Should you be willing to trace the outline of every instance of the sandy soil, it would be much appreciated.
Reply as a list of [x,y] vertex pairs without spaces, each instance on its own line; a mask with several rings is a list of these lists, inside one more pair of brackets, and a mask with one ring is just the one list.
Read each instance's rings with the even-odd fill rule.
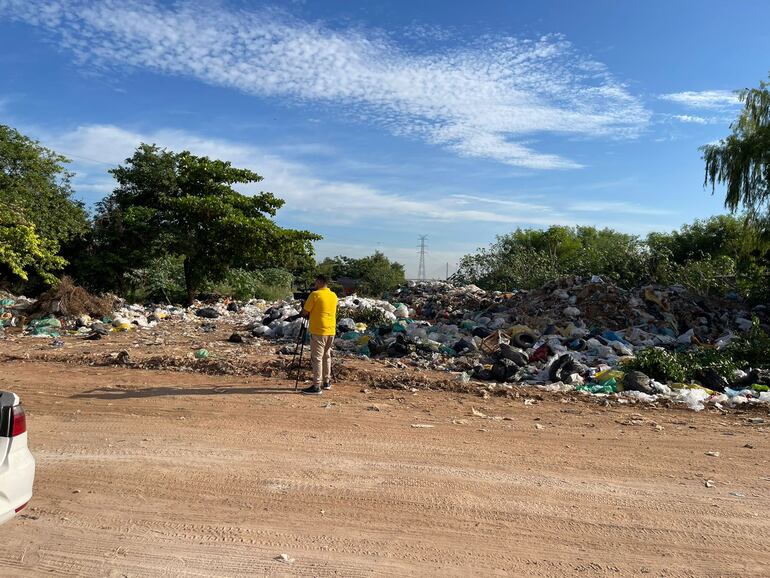
[[[319,398],[295,395],[285,377],[221,375],[83,365],[41,360],[55,355],[75,357],[83,348],[97,357],[122,345],[118,338],[94,343],[68,340],[64,350],[51,351],[47,341],[20,339],[0,342],[0,388],[19,392],[27,409],[31,447],[39,463],[33,504],[18,518],[0,528],[0,575],[169,576],[301,575],[306,576],[767,576],[770,565],[770,417],[761,414],[701,413],[666,408],[604,406],[556,397],[483,398],[461,393],[367,389],[353,370],[332,392]],[[196,335],[179,351],[198,345]],[[135,343],[132,358],[143,354]]]

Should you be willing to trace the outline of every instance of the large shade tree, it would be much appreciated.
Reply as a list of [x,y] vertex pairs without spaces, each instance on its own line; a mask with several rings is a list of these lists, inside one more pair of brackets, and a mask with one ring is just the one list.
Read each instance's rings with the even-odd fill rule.
[[752,215],[766,217],[770,192],[770,86],[768,82],[761,81],[758,88],[745,89],[738,94],[743,104],[743,109],[731,126],[731,134],[718,142],[701,147],[705,164],[705,185],[711,185],[713,191],[718,184],[724,184],[726,188],[725,204],[732,212],[742,207]]
[[98,207],[96,218],[96,248],[102,245],[108,254],[115,274],[146,265],[150,259],[165,255],[176,255],[183,258],[185,282],[188,301],[192,300],[204,282],[221,280],[230,268],[255,269],[293,264],[312,255],[312,241],[321,238],[309,232],[281,228],[273,220],[283,201],[267,191],[249,195],[238,192],[233,186],[259,182],[263,178],[252,170],[235,168],[229,162],[196,156],[187,151],[176,153],[143,143],[124,164],[110,171],[119,185]]
[[72,175],[66,168],[68,159],[22,134],[14,128],[0,124],[0,252],[0,276],[7,282],[11,281],[28,280],[31,273],[49,284],[55,281],[53,273],[61,269],[66,262],[58,256],[62,244],[84,234],[88,227],[87,216],[82,204],[72,198],[73,192],[70,181]]

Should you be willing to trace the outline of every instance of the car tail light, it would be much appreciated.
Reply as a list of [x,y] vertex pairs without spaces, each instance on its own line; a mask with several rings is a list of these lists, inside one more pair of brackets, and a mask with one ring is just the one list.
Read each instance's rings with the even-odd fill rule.
[[25,413],[21,405],[13,407],[12,413],[11,430],[11,437],[15,437],[26,432],[27,430]]
[[30,501],[26,502],[20,506],[16,508],[15,509],[15,513],[17,513],[28,506],[29,502]]

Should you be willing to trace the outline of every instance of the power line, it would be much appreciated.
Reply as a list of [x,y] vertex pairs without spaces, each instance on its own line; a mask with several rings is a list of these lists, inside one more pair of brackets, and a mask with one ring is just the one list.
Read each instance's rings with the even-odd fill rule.
[[426,271],[425,260],[426,246],[425,242],[427,239],[427,235],[419,235],[420,245],[419,261],[418,274],[418,280],[426,280]]

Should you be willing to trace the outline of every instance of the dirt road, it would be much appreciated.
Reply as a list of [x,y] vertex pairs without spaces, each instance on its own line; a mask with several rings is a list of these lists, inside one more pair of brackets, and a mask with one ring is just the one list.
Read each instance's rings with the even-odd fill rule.
[[438,392],[366,391],[351,381],[322,398],[293,395],[282,380],[68,365],[57,363],[11,361],[0,364],[0,388],[19,392],[28,410],[31,446],[39,462],[34,501],[21,517],[0,528],[0,575],[179,576],[301,575],[306,576],[767,576],[770,565],[770,418],[762,425],[755,415],[696,414],[685,410],[605,407],[557,400],[492,399]]

